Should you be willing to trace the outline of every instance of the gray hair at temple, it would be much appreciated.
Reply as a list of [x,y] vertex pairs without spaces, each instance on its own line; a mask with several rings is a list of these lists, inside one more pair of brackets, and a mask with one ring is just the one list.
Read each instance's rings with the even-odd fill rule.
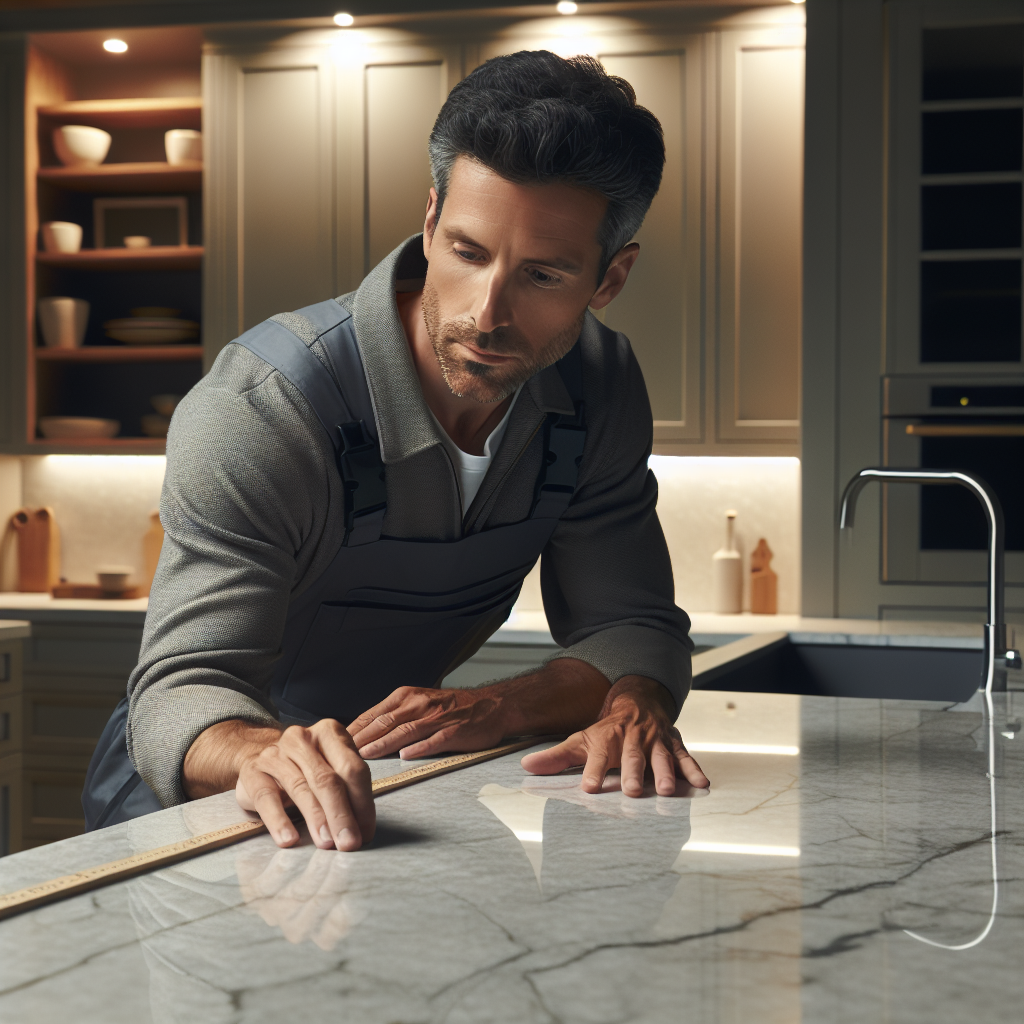
[[662,129],[655,115],[637,103],[634,89],[622,78],[608,75],[598,60],[584,55],[566,59],[547,51],[523,51],[490,59],[454,87],[438,116],[429,139],[431,170],[441,212],[454,162],[460,155],[475,159],[507,180],[520,184],[560,182],[605,195],[609,203],[599,234],[602,254],[599,282],[613,256],[636,235],[658,190],[665,158]]

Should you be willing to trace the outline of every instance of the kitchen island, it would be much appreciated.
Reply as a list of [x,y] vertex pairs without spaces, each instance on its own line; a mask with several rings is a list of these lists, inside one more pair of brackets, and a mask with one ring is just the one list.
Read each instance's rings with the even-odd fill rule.
[[[976,698],[963,704],[706,691],[691,694],[680,728],[713,782],[711,792],[627,800],[612,777],[598,796],[581,793],[578,775],[528,777],[514,755],[379,797],[377,840],[351,855],[314,849],[311,843],[279,851],[267,836],[0,922],[0,1019],[6,1022],[208,1022],[340,1020],[372,1024],[394,1022],[718,1022],[1016,1022],[1020,1015],[1019,966],[1024,927],[1024,764],[1021,692],[998,694],[991,730]],[[245,817],[228,793],[0,860],[0,889],[7,891],[203,832]],[[408,766],[391,758],[371,763],[375,778]],[[989,742],[996,743],[996,785],[986,778]],[[997,835],[991,833],[990,793],[995,794]]]

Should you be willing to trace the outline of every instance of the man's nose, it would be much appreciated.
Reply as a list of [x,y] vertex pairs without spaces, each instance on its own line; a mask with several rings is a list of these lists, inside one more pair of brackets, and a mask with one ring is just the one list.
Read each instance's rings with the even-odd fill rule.
[[479,306],[474,312],[474,320],[479,331],[483,333],[492,333],[496,328],[510,326],[513,318],[509,292],[511,283],[508,276],[501,268],[495,267],[487,278],[486,285]]

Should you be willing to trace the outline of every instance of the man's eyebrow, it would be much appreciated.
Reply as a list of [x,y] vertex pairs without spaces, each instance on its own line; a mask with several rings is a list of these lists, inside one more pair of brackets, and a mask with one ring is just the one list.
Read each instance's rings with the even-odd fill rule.
[[[522,260],[523,263],[544,266],[569,273],[578,274],[582,272],[583,268],[573,261],[560,257],[549,258],[545,257]],[[443,233],[451,241],[460,241],[480,249],[486,250],[485,246],[478,242],[469,234],[457,228],[446,228]]]

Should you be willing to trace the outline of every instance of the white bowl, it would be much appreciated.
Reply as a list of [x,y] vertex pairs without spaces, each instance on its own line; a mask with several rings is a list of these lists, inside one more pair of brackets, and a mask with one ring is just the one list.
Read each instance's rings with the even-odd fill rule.
[[114,437],[120,431],[120,423],[114,420],[82,417],[40,417],[38,422],[40,431],[45,439],[86,439]]
[[123,243],[126,248],[135,249],[147,248],[151,246],[151,238],[148,236],[136,236],[124,236]]
[[165,151],[168,163],[172,165],[179,165],[191,162],[197,162],[202,160],[202,136],[200,131],[189,129],[173,129],[165,132]]
[[88,321],[90,305],[87,301],[77,298],[57,296],[40,299],[37,305],[40,328],[46,347],[71,349],[79,347],[84,339]]
[[44,223],[41,227],[42,238],[45,251],[49,253],[78,253],[81,248],[83,230],[80,225],[70,222],[55,221]]
[[101,164],[106,157],[111,143],[111,135],[100,129],[79,125],[65,125],[54,130],[53,135],[54,148],[59,160],[66,166],[88,166]]

